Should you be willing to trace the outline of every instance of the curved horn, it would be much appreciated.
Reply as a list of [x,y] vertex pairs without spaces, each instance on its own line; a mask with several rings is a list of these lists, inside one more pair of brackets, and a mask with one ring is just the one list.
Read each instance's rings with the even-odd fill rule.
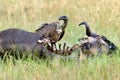
[[84,25],[85,25],[86,29],[86,34],[87,36],[91,36],[91,32],[90,27],[87,22],[81,22],[79,25],[79,26]]

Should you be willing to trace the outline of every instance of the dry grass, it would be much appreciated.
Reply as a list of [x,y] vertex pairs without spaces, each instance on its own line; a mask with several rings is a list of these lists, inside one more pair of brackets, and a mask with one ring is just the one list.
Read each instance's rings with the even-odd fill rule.
[[[69,23],[64,37],[60,42],[62,43],[67,40],[67,44],[70,45],[77,43],[78,43],[78,38],[81,37],[85,36],[85,28],[83,27],[78,27],[78,24],[82,21],[86,21],[90,24],[92,31],[94,31],[107,37],[112,41],[120,48],[119,39],[120,41],[120,30],[119,26],[120,20],[120,0],[68,0],[19,0],[0,0],[0,30],[3,30],[9,28],[17,28],[24,29],[28,31],[33,31],[37,28],[43,23],[46,22],[50,22],[57,21],[58,17],[62,15],[67,15],[69,18]],[[68,66],[57,66],[52,69],[48,67],[47,67],[45,62],[39,64],[33,61],[27,62],[21,61],[21,60],[16,63],[18,65],[13,65],[12,61],[9,61],[8,64],[0,63],[0,71],[3,75],[0,75],[0,79],[5,80],[9,79],[10,80],[41,80],[39,79],[45,80],[49,80],[53,79],[62,80],[60,79],[67,80],[119,80],[120,78],[119,76],[120,72],[119,68],[120,66],[119,62],[120,60],[118,55],[115,56],[115,57],[109,58],[108,57],[96,58],[92,60],[88,60],[83,63],[68,63]]]

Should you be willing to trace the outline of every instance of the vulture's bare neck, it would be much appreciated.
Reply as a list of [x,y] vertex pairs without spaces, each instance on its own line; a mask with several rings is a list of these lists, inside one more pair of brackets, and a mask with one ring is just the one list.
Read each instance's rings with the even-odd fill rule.
[[63,27],[63,29],[65,29],[68,23],[68,20],[64,20]]

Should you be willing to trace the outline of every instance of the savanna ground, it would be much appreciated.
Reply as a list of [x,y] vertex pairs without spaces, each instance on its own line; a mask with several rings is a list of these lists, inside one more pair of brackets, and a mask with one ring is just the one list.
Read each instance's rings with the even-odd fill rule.
[[[113,42],[115,43],[118,48],[120,48],[120,27],[119,29],[120,21],[120,0],[69,0],[0,0],[0,30],[3,30],[9,28],[16,28],[23,29],[25,30],[34,32],[34,30],[38,28],[42,23],[47,22],[52,22],[57,21],[59,16],[63,15],[67,15],[69,18],[69,23],[67,27],[65,35],[61,41],[58,43],[63,43],[65,40],[69,46],[74,45],[72,44],[79,43],[77,38],[84,37],[85,37],[85,28],[83,27],[78,27],[78,24],[83,21],[87,21],[90,25],[91,26],[91,30],[100,34],[104,35]],[[52,67],[48,66],[46,61],[34,60],[29,59],[27,60],[16,60],[14,65],[13,60],[9,59],[5,64],[1,59],[0,62],[0,80],[120,80],[120,58],[119,51],[118,53],[113,55],[112,57],[103,55],[99,57],[93,58],[88,59],[81,63],[77,62],[70,62],[60,63],[55,60],[52,63]]]

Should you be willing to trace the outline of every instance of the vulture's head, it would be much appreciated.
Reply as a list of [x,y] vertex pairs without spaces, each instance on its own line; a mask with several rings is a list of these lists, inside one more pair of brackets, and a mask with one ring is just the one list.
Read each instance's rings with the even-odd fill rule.
[[68,17],[66,16],[60,16],[59,19],[59,21],[63,20],[63,24],[61,25],[62,29],[65,29],[68,23]]
[[66,16],[62,16],[58,18],[60,19],[58,20],[61,20],[68,21],[68,17]]

